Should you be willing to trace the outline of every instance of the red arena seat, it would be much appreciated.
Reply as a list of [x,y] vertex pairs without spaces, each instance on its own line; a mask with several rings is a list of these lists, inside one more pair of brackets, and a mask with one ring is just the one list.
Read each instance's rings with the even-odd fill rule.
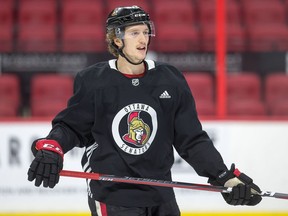
[[286,12],[285,7],[282,1],[276,0],[271,1],[269,0],[248,0],[241,1],[243,8],[243,17],[244,23],[247,28],[247,42],[248,40],[247,49],[250,51],[255,51],[288,50],[288,28],[286,22]]
[[57,51],[57,7],[56,0],[40,0],[42,1],[34,0],[25,0],[19,1],[18,14],[18,19],[17,42],[17,51],[30,52],[53,52]]
[[39,74],[32,77],[31,84],[31,112],[32,116],[54,116],[60,111],[67,106],[68,99],[72,96],[73,90],[73,78],[67,75],[49,74]]
[[62,3],[62,9],[61,13],[62,17],[61,25],[62,23],[61,42],[61,50],[65,52],[97,52],[105,50],[105,43],[104,39],[105,35],[105,30],[104,7],[102,1],[84,0],[63,0]]
[[153,20],[155,21],[156,29],[156,36],[155,40],[154,47],[158,52],[185,52],[194,50],[198,50],[199,44],[199,33],[195,21],[195,11],[193,5],[190,1],[185,0],[180,2],[182,4],[177,4],[173,1],[157,1],[153,2]]
[[[199,17],[199,24],[200,32],[201,46],[200,51],[211,52],[215,51],[216,44],[216,4],[215,0],[207,0],[205,1],[198,1]],[[234,0],[229,0],[226,5],[227,27],[226,26],[227,38],[227,51],[235,51],[240,52],[245,51],[246,47],[246,32],[243,26],[241,16],[241,9],[238,2]]]
[[14,17],[13,13],[14,9],[14,0],[0,0],[0,6],[1,4],[0,11],[0,52],[11,52],[13,49],[13,42],[14,22]]
[[185,72],[184,75],[194,97],[197,109],[198,114],[201,115],[214,115],[215,113],[214,92],[214,81],[212,75],[208,73],[204,72]]
[[268,111],[269,115],[284,115],[288,116],[288,75],[283,72],[284,73],[273,73],[266,76],[265,81],[265,101]]
[[18,115],[20,103],[20,82],[18,76],[13,74],[2,74],[4,75],[0,75],[0,116],[5,117],[14,117]]
[[248,73],[242,72],[244,73],[231,74],[227,74],[227,111],[228,115],[242,115],[240,116],[247,115],[254,116],[265,115],[266,113],[265,107],[261,97],[261,81],[259,76],[253,73]]

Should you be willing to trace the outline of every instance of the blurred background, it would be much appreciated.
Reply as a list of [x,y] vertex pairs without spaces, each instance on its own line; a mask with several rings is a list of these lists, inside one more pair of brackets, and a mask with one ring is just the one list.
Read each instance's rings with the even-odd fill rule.
[[[181,0],[181,4],[175,4],[174,0],[72,0],[0,0],[0,87],[0,117],[34,117],[53,116],[66,105],[66,101],[72,94],[72,79],[76,72],[93,63],[113,58],[106,50],[105,33],[105,23],[107,15],[112,9],[118,6],[138,4],[150,13],[151,18],[155,23],[157,36],[152,39],[149,58],[170,63],[174,65],[184,72],[196,98],[199,114],[206,116],[217,116],[217,60],[216,34],[217,30],[216,19],[217,9],[215,0]],[[288,0],[225,0],[226,15],[225,46],[226,52],[225,83],[226,87],[225,102],[225,116],[242,116],[263,117],[288,116],[288,80],[287,76],[288,24]]]
[[[148,59],[168,62],[183,72],[194,95],[199,116],[210,135],[229,163],[236,162],[258,179],[263,185],[288,192],[287,183],[288,175],[280,170],[287,169],[288,164],[286,154],[288,150],[288,17],[288,0],[110,0],[0,0],[0,168],[1,178],[7,172],[16,178],[26,178],[26,169],[31,160],[30,146],[33,139],[48,133],[50,128],[50,120],[65,106],[73,91],[73,79],[77,72],[89,65],[114,58],[107,51],[105,39],[105,24],[107,16],[117,6],[138,5],[148,12],[155,25],[156,37],[152,38]],[[11,201],[20,196],[24,201],[32,194],[33,200],[43,197],[44,191],[36,193],[26,181],[16,190],[9,184],[14,181],[7,174],[0,185],[0,215],[24,212],[49,212],[50,209],[26,205],[14,207],[7,204],[9,200],[4,198],[10,195]],[[288,215],[287,202],[271,201],[264,206],[252,210],[254,214]],[[179,197],[187,214],[193,210],[186,200],[194,200],[188,192],[179,191]],[[191,176],[185,177],[186,169],[179,158],[174,169],[177,178],[191,180]],[[228,208],[219,199],[219,209],[215,205],[216,198],[212,195],[210,212],[217,209],[222,213],[236,210]],[[263,173],[264,168],[280,175],[268,183],[269,175]],[[54,194],[66,195],[76,189],[72,186]],[[70,157],[80,163],[81,154],[73,153]],[[201,204],[195,209],[199,212],[205,212],[207,206]],[[81,185],[75,192],[77,196],[85,190],[85,185]],[[84,207],[81,206],[74,211],[84,211],[88,209],[84,198]],[[70,207],[64,205],[59,211],[68,212]],[[201,200],[196,192],[194,202]],[[204,193],[203,203],[209,201]],[[251,210],[244,208],[247,216]],[[257,160],[254,158],[257,151]]]

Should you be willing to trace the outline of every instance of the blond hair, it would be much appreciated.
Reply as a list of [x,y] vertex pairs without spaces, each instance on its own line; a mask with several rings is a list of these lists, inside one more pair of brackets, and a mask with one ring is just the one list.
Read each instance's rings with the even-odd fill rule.
[[[119,54],[115,48],[116,44],[114,42],[115,37],[116,39],[116,35],[114,29],[111,30],[106,33],[106,37],[107,47],[108,51],[113,55],[118,58],[119,56]],[[114,44],[114,47],[113,45],[111,44]]]

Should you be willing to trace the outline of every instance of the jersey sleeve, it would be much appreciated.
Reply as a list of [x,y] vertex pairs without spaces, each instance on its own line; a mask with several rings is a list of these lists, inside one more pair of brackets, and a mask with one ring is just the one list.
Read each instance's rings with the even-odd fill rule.
[[79,147],[83,147],[88,144],[94,142],[91,132],[92,127],[94,122],[94,96],[93,92],[87,83],[83,78],[83,76],[80,72],[75,78],[74,85],[74,91],[73,95],[68,102],[67,108],[63,110],[53,119],[52,124],[52,129],[47,137],[50,139],[54,139],[58,141],[62,147],[65,153],[70,150],[75,146]]
[[214,146],[212,141],[206,132],[202,128],[202,126],[198,118],[194,99],[192,94],[186,81],[184,77],[182,77],[179,102],[178,109],[176,110],[175,121],[175,135],[174,146],[177,151],[182,158],[186,161],[194,168],[198,175],[207,177],[214,178],[220,173],[227,169],[220,154]]

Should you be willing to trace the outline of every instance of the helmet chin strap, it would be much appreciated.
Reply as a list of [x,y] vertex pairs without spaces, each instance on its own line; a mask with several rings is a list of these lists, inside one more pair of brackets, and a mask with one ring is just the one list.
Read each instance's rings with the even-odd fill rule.
[[123,46],[120,48],[118,48],[116,44],[113,42],[112,41],[112,46],[116,49],[117,53],[127,60],[130,64],[137,65],[139,65],[143,63],[144,61],[144,59],[141,61],[137,63],[133,62],[129,59],[128,59],[124,53],[123,54],[123,49],[125,46],[124,42],[122,39]]
[[126,57],[122,50],[124,48],[120,49],[118,53],[123,57],[131,64],[135,65],[139,65],[143,63],[144,59],[141,61],[137,63],[132,62],[131,60]]

